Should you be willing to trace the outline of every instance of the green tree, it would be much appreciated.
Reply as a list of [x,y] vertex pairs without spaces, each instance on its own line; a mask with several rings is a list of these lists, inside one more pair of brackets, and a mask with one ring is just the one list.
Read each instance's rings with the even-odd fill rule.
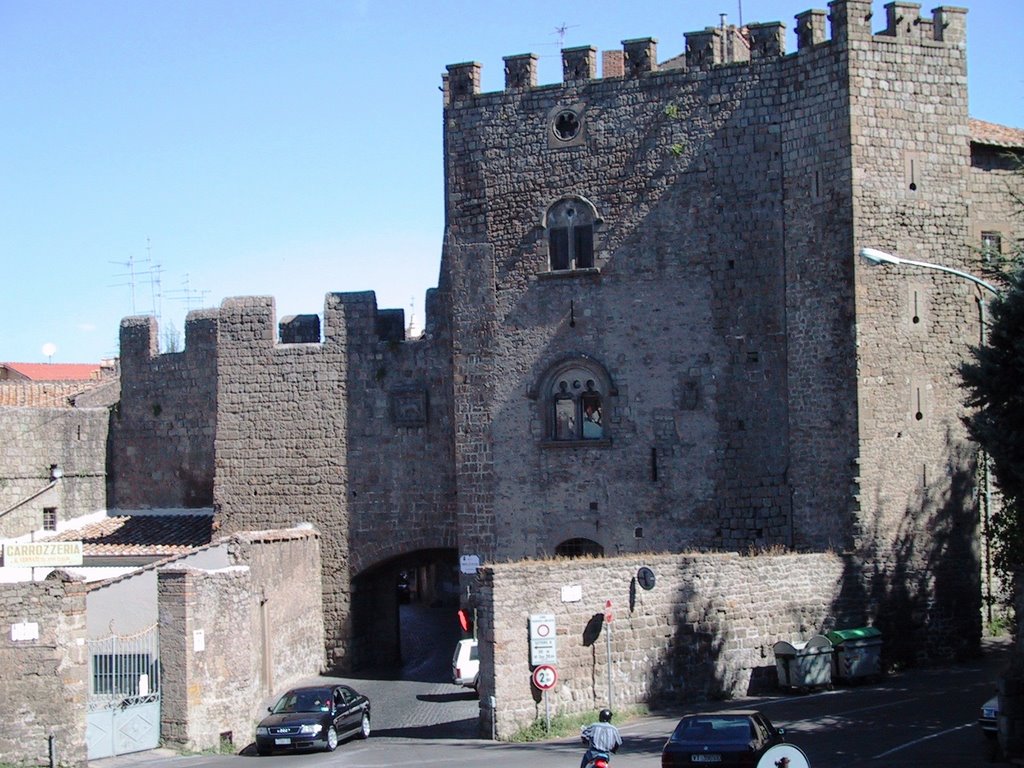
[[961,377],[968,394],[967,404],[975,410],[964,420],[970,435],[990,457],[992,473],[1001,496],[1001,507],[990,517],[990,532],[994,565],[1004,584],[1013,590],[1024,585],[1014,583],[1014,575],[1024,571],[1024,266],[1018,256],[1015,263],[1005,274],[1005,289],[989,305],[989,322],[985,343],[972,350],[972,358],[961,366]]

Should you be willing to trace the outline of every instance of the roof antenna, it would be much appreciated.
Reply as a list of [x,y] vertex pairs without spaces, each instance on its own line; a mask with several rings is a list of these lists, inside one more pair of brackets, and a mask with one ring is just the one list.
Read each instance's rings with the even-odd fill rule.
[[738,6],[738,27],[741,28],[743,27],[742,2],[742,0],[737,0]]
[[569,29],[577,27],[579,25],[567,25],[564,21],[561,25],[555,28],[554,32],[558,37],[558,41],[559,49],[562,49],[566,33]]

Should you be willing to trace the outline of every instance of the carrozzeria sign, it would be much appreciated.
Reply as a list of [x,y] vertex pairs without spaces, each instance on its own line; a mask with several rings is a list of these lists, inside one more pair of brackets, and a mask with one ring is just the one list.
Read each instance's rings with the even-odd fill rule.
[[66,566],[81,565],[83,561],[83,545],[81,541],[69,542],[45,542],[9,543],[4,545],[4,567]]

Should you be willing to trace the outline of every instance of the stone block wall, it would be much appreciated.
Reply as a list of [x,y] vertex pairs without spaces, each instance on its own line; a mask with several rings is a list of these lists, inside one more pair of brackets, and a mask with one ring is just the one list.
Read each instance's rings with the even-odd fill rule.
[[[863,617],[845,598],[842,586],[848,566],[845,558],[828,554],[790,555],[685,554],[511,563],[482,568],[473,587],[477,602],[481,665],[481,732],[490,735],[489,696],[496,697],[498,738],[505,738],[544,714],[543,700],[531,684],[528,623],[531,613],[552,613],[556,619],[558,685],[548,694],[552,713],[575,713],[596,710],[609,705],[607,627],[602,624],[606,602],[611,600],[611,709],[643,703],[655,706],[697,703],[712,698],[744,695],[753,687],[777,684],[773,646],[778,640],[794,641],[836,628],[862,625]],[[648,592],[634,580],[641,565],[653,569],[657,584]],[[565,588],[578,592],[579,600],[565,602]]]
[[122,320],[120,336],[121,398],[111,425],[110,490],[109,507],[116,509],[149,508],[187,508],[210,507],[213,502],[214,446],[217,400],[217,310],[201,310],[188,313],[186,320],[184,348],[181,352],[158,354],[158,328],[154,317],[129,317]]
[[269,531],[232,539],[230,555],[241,564],[214,571],[191,569],[162,569],[158,576],[159,625],[162,669],[162,737],[167,742],[194,750],[215,749],[228,740],[239,750],[252,742],[256,722],[264,715],[259,706],[272,693],[298,679],[322,673],[324,665],[322,607],[319,586],[319,542],[313,531]]
[[[0,412],[0,503],[0,538],[20,536],[43,529],[43,509],[56,508],[57,523],[104,509],[106,502],[106,459],[109,413],[108,408],[49,408],[3,407]],[[51,483],[51,465],[57,465],[63,474],[61,478]]]
[[[965,413],[957,368],[981,338],[978,289],[969,281],[935,270],[910,267],[878,268],[852,258],[855,279],[859,460],[853,481],[857,502],[853,522],[854,546],[869,568],[863,579],[865,597],[884,627],[894,634],[920,638],[916,648],[906,647],[905,662],[928,655],[963,657],[977,651],[980,628],[976,448],[968,440],[960,419]],[[980,273],[980,259],[971,242],[972,216],[971,152],[962,9],[944,8],[935,26],[915,24],[916,7],[889,17],[886,30],[876,35],[862,25],[848,37],[848,53],[855,251],[868,245],[910,259]],[[865,3],[849,3],[861,11]]]
[[339,670],[372,660],[372,653],[384,650],[372,635],[354,636],[352,623],[353,577],[412,551],[455,547],[454,486],[451,458],[451,397],[445,385],[450,379],[447,330],[437,319],[437,293],[428,304],[427,333],[424,339],[404,341],[395,337],[394,312],[378,310],[373,293],[328,294],[322,343],[282,344],[275,341],[273,300],[259,297],[226,300],[220,313],[216,507],[225,532],[310,522],[323,532],[324,617],[331,666]]
[[[651,65],[652,41],[630,41],[647,65],[614,79],[567,78],[560,86],[475,93],[478,65],[456,65],[448,76],[459,84],[445,103],[449,225],[445,267],[452,280],[459,489],[470,488],[469,518],[484,538],[462,540],[482,556],[499,559],[547,555],[564,538],[589,537],[611,553],[648,547],[634,540],[637,529],[666,548],[704,547],[728,549],[778,544],[817,549],[849,545],[856,438],[852,268],[851,168],[844,53],[839,45],[808,46],[790,58],[768,43],[745,66],[713,67],[709,61],[662,69]],[[546,403],[537,386],[549,367],[574,356],[596,360],[606,368],[616,390],[607,401],[605,447],[545,445]],[[552,271],[544,219],[550,207],[567,196],[584,200],[596,210],[593,269]],[[569,112],[580,125],[575,139],[555,140],[557,120]]]
[[49,765],[51,736],[59,766],[86,766],[86,713],[88,686],[88,662],[85,642],[86,628],[84,583],[74,581],[59,572],[45,581],[0,585],[0,713],[4,726],[0,731],[0,764]]

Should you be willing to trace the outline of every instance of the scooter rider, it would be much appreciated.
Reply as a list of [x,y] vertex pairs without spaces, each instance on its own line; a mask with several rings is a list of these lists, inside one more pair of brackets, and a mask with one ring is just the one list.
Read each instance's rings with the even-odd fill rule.
[[581,740],[589,746],[581,761],[580,768],[586,768],[587,764],[599,756],[607,757],[616,752],[622,743],[622,739],[617,728],[611,724],[612,712],[608,709],[602,709],[599,714],[599,721],[585,727],[581,731]]

